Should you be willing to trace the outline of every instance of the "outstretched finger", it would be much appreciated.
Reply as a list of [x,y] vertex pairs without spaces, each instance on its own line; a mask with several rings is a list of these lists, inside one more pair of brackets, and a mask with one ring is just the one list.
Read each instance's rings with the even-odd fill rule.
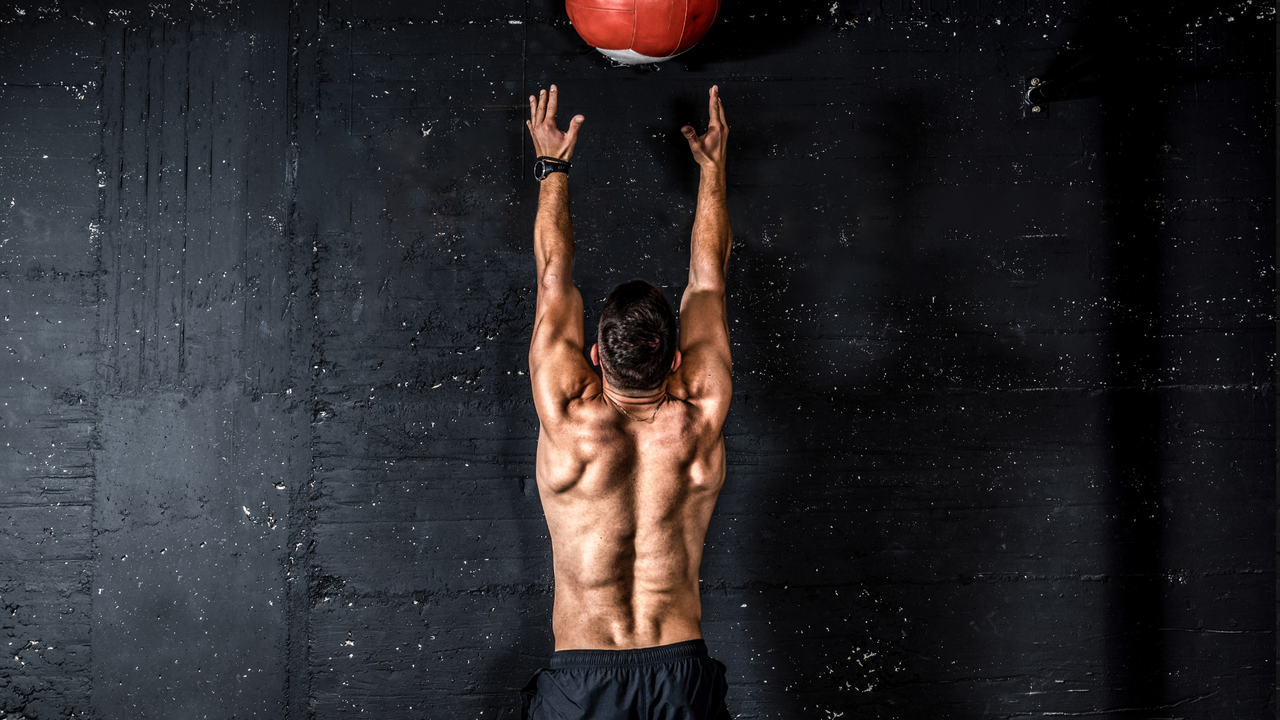
[[725,118],[723,103],[720,97],[718,86],[716,87],[715,104],[717,112],[718,121],[721,126],[727,128],[727,122]]
[[534,111],[533,122],[535,126],[543,123],[546,117],[547,95],[547,90],[540,90],[537,97],[536,106]]
[[558,103],[558,94],[557,87],[553,84],[550,89],[546,112],[546,116],[553,124],[555,121],[556,114]]
[[709,89],[708,112],[708,127],[718,124],[720,120],[720,114],[718,111],[718,90],[717,86],[713,86]]
[[537,117],[537,98],[533,95],[529,95],[530,118],[529,123],[532,127],[532,124],[536,123]]

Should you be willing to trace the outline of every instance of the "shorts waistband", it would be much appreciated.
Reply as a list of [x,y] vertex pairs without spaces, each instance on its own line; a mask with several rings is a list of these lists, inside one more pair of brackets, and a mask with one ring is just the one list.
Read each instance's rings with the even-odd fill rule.
[[697,639],[660,646],[646,648],[619,650],[565,650],[553,652],[549,665],[550,669],[561,669],[575,667],[617,667],[650,665],[691,658],[704,658],[708,656],[705,640]]

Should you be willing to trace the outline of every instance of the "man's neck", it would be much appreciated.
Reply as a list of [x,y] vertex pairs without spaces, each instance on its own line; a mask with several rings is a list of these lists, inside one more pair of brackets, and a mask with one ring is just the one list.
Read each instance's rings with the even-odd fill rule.
[[662,401],[666,396],[666,383],[653,392],[640,395],[620,393],[617,389],[611,387],[607,379],[602,377],[603,385],[603,392],[607,398],[621,406],[629,408],[641,408]]

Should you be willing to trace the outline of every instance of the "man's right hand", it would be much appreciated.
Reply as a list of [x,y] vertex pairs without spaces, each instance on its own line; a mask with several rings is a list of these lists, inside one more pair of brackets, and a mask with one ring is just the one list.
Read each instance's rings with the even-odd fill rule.
[[724,112],[717,86],[713,86],[709,92],[709,121],[706,133],[700,136],[692,126],[684,126],[681,131],[688,142],[694,158],[703,169],[714,168],[723,170],[725,166],[728,127],[724,117]]
[[550,85],[550,91],[542,90],[537,97],[529,96],[531,119],[526,123],[531,135],[537,157],[552,157],[567,162],[573,155],[579,130],[584,120],[583,115],[576,115],[571,121],[567,132],[560,131],[555,120],[558,102],[556,85]]

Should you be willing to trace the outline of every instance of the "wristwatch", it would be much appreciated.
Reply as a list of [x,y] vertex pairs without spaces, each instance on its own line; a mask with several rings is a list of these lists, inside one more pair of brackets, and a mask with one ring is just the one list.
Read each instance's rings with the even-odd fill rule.
[[567,175],[571,165],[569,162],[560,160],[556,158],[547,156],[538,157],[534,165],[534,177],[540,182],[554,172],[562,172]]

